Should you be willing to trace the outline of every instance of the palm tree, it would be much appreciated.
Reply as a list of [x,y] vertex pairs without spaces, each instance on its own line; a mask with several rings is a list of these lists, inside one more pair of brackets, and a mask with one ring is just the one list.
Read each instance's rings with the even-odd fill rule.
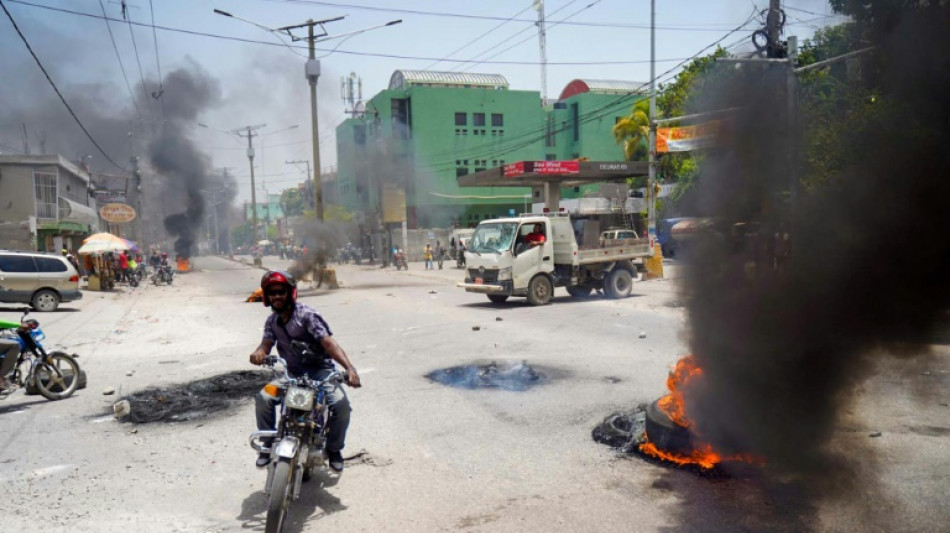
[[630,115],[619,120],[612,129],[617,144],[623,144],[624,152],[627,160],[640,160],[645,159],[649,149],[647,145],[650,121],[649,114],[649,103],[647,99],[640,99],[632,106]]

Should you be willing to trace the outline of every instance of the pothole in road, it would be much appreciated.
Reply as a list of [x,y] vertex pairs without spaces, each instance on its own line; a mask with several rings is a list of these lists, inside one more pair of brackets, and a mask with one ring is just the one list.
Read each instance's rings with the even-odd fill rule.
[[217,412],[225,410],[243,400],[250,400],[269,380],[269,375],[258,371],[236,371],[175,386],[156,388],[151,388],[131,394],[119,400],[129,401],[129,413],[120,420],[139,424],[157,422],[179,422],[203,418]]
[[486,364],[474,364],[458,366],[433,371],[426,375],[428,379],[447,386],[466,389],[500,389],[509,391],[522,392],[551,380],[555,373],[550,369],[529,365],[525,362],[515,363],[498,363],[493,361]]

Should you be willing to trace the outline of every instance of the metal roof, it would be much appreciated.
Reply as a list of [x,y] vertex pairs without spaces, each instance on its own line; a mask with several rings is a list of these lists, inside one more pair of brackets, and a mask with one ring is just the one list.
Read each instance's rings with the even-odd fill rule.
[[464,73],[420,70],[395,70],[391,77],[389,89],[404,89],[411,86],[470,87],[500,89],[507,89],[509,85],[505,77],[497,74]]
[[574,79],[566,85],[559,98],[562,100],[574,95],[583,93],[608,94],[625,94],[645,92],[648,88],[649,84],[646,82],[639,82],[615,80]]

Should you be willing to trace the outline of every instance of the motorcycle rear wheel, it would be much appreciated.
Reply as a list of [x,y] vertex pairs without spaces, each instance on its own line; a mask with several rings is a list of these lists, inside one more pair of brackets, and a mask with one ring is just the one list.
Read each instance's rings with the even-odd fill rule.
[[293,466],[290,461],[283,459],[276,463],[271,488],[266,518],[265,533],[278,533],[282,530],[284,519],[291,500],[292,486]]
[[61,353],[55,353],[49,356],[46,363],[38,363],[33,376],[34,382],[37,390],[43,397],[53,401],[64,399],[72,395],[78,389],[80,378],[80,370],[78,365],[72,357]]

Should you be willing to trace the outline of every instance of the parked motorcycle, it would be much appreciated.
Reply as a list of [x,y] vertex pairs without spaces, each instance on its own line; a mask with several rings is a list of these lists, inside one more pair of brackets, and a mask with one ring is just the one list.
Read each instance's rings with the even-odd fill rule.
[[37,392],[49,400],[59,400],[71,396],[77,389],[85,386],[85,377],[74,357],[60,351],[47,352],[42,345],[45,336],[36,319],[27,319],[30,310],[26,310],[18,323],[0,320],[0,335],[9,338],[16,338],[20,345],[20,352],[11,378],[15,388],[0,392],[0,399],[5,399],[19,387],[25,387],[27,394]]
[[394,263],[397,269],[397,271],[403,269],[408,270],[408,266],[407,257],[403,250],[398,250],[394,255]]
[[[329,410],[327,390],[346,380],[346,373],[336,370],[320,381],[304,376],[294,378],[288,374],[286,361],[278,356],[268,356],[263,364],[270,367],[281,366],[279,373],[280,390],[284,391],[279,410],[280,414],[276,431],[256,431],[249,437],[250,446],[259,453],[270,453],[271,461],[268,466],[264,492],[268,498],[265,533],[279,533],[291,501],[299,497],[302,482],[309,481],[317,468],[324,468],[326,463],[326,435]],[[304,342],[293,341],[294,349],[304,357],[317,357]],[[271,441],[269,448],[263,442],[267,440]]]

